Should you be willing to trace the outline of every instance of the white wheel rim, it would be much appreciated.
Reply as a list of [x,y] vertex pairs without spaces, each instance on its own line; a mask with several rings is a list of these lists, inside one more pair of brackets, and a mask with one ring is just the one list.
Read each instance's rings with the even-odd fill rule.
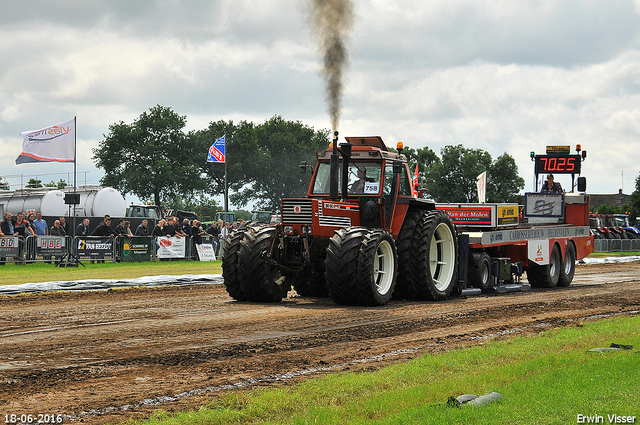
[[373,275],[377,292],[381,295],[386,295],[391,288],[394,276],[394,266],[393,249],[389,241],[383,240],[378,246],[375,259],[373,262]]
[[431,275],[437,290],[442,291],[446,290],[450,284],[454,274],[455,260],[455,247],[453,235],[449,226],[445,223],[439,223],[435,230],[430,245],[430,267]]
[[558,266],[558,260],[557,256],[552,253],[550,262],[550,266],[549,273],[551,277],[557,276],[556,275],[556,269],[560,270]]
[[575,263],[575,259],[573,257],[573,253],[569,250],[567,250],[565,254],[565,267],[564,272],[566,276],[570,275],[572,270]]

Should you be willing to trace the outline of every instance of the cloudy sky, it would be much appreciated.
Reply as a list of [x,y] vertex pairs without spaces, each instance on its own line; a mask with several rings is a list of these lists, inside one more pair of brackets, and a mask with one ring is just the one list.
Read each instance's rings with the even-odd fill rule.
[[[381,135],[392,147],[399,139],[412,148],[428,147],[439,153],[444,145],[458,145],[487,151],[495,158],[506,151],[516,160],[528,191],[533,190],[533,169],[528,152],[543,153],[546,145],[581,145],[589,154],[582,168],[591,193],[633,192],[640,165],[640,1],[539,0],[533,1],[493,0],[359,0],[354,2],[355,19],[348,43],[350,66],[345,74],[341,135]],[[41,128],[77,117],[79,183],[97,184],[103,173],[93,166],[91,149],[97,147],[110,125],[121,120],[129,124],[144,111],[159,104],[188,117],[187,130],[205,128],[210,121],[234,119],[261,122],[277,114],[288,120],[299,120],[317,129],[331,127],[319,67],[320,55],[310,29],[307,0],[258,0],[146,1],[37,0],[21,2],[2,0],[0,19],[0,171],[14,189],[36,173],[43,182],[68,177],[46,173],[72,173],[72,164],[14,164],[23,143],[19,132]],[[557,179],[567,188],[571,178],[561,176]]]

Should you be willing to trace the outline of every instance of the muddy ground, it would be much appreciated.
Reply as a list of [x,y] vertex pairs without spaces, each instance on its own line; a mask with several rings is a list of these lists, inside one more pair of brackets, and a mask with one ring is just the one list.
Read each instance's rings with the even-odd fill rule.
[[229,297],[222,286],[213,285],[73,293],[53,293],[34,296],[4,297],[0,299],[0,415],[65,414],[65,423],[105,423],[146,417],[155,409],[176,410],[196,408],[226,391],[269,385],[282,385],[342,370],[376,369],[391,362],[402,361],[424,354],[484,343],[488,340],[538,332],[557,326],[572,326],[584,320],[596,320],[600,315],[633,314],[640,309],[640,263],[578,266],[574,282],[570,287],[499,295],[484,295],[435,303],[395,301],[384,307],[370,308],[337,306],[327,299],[297,297],[294,292],[280,304],[237,303]]

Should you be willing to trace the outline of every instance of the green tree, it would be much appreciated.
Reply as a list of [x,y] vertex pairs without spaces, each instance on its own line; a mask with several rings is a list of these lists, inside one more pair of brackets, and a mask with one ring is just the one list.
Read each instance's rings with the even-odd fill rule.
[[48,183],[43,186],[47,187],[54,187],[58,189],[63,190],[67,185],[66,181],[62,179],[61,179],[57,182],[55,182],[52,180]]
[[486,202],[518,202],[518,194],[524,186],[524,180],[518,174],[518,168],[512,157],[505,153],[493,161],[489,153],[480,149],[468,149],[460,145],[455,146],[447,145],[441,151],[442,158],[439,162],[431,158],[432,166],[425,171],[427,192],[436,202],[449,203],[473,203],[478,202],[476,183],[477,176],[487,170],[487,187]]
[[28,180],[26,187],[29,188],[39,188],[43,187],[41,183],[43,182],[34,178],[32,178]]
[[522,195],[519,194],[525,185],[524,179],[518,175],[518,168],[514,159],[506,153],[504,153],[492,163],[488,171],[487,184],[487,201],[499,203],[509,202],[514,203],[521,202]]
[[454,146],[448,145],[443,148],[441,152],[442,159],[427,170],[427,192],[436,202],[459,203],[466,203],[477,202],[476,177],[491,167],[491,155],[481,149],[467,149],[460,145]]
[[635,217],[640,216],[640,175],[635,178],[635,190],[630,196],[629,201],[631,208],[631,220],[635,222]]
[[144,200],[153,200],[156,205],[173,204],[177,199],[184,198],[188,200],[197,199],[206,187],[206,181],[201,175],[201,169],[195,158],[203,152],[197,152],[197,146],[183,132],[187,118],[178,114],[170,108],[157,105],[139,116],[131,125],[121,121],[110,126],[109,133],[93,152],[96,166],[105,170],[105,175],[101,180],[101,184],[111,186],[124,193],[132,193]]
[[0,178],[0,190],[10,190],[10,188],[9,184],[6,180],[1,177]]
[[[315,161],[315,150],[327,148],[329,141],[329,130],[316,131],[298,121],[287,121],[277,115],[261,124],[257,125],[244,121],[236,125],[225,121],[212,122],[206,130],[195,132],[190,135],[196,142],[202,152],[206,152],[213,142],[221,136],[226,135],[227,179],[230,193],[229,200],[237,207],[242,207],[253,202],[257,209],[279,210],[281,198],[305,196],[312,173],[301,174],[299,166],[301,161],[305,160],[312,165]],[[202,171],[209,179],[208,190],[212,193],[224,193],[224,165],[206,163],[203,156]]]

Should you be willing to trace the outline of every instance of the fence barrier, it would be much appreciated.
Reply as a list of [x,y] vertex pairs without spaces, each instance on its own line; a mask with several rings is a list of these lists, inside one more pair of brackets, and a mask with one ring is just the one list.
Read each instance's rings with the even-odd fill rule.
[[594,252],[617,252],[640,251],[640,239],[594,239]]
[[[60,260],[67,254],[73,254],[81,261],[118,262],[122,261],[126,262],[184,260],[199,261],[198,252],[192,237],[143,237],[139,236],[127,237],[118,236],[114,238],[110,237],[84,236],[30,236],[26,238],[19,236],[5,236],[0,238],[0,264],[4,264],[9,260],[17,264],[26,264],[40,262],[53,263]],[[202,235],[202,244],[210,244],[214,248],[206,250],[208,260],[213,257],[211,253],[215,254],[215,260],[220,258],[220,248],[216,240],[209,235]]]

